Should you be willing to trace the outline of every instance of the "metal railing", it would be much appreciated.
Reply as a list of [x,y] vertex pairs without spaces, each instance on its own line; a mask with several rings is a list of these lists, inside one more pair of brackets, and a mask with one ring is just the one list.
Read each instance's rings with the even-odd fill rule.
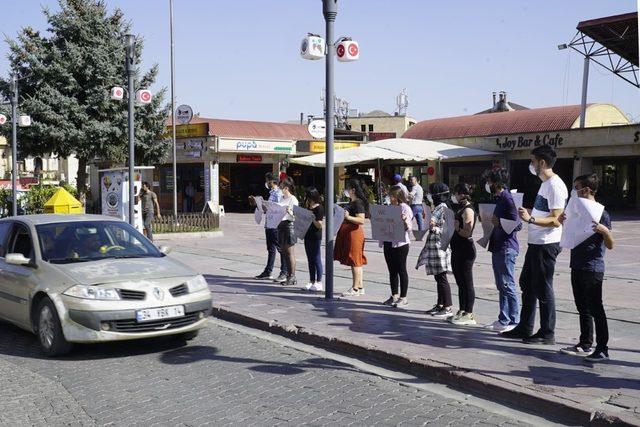
[[170,233],[193,232],[212,231],[219,228],[219,215],[211,213],[179,213],[176,218],[172,215],[164,215],[160,218],[154,218],[153,225],[153,229],[154,233]]

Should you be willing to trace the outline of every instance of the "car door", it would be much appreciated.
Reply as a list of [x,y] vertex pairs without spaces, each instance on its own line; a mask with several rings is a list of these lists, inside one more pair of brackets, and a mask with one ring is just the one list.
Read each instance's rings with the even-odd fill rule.
[[10,230],[9,237],[7,240],[6,250],[0,263],[0,296],[2,305],[1,310],[4,317],[13,322],[23,325],[28,325],[29,321],[29,316],[28,312],[30,291],[34,280],[34,267],[18,265],[10,265],[5,262],[4,256],[9,253],[21,253],[26,257],[33,260],[34,256],[34,251],[33,240],[31,234],[26,226],[18,222],[14,222]]

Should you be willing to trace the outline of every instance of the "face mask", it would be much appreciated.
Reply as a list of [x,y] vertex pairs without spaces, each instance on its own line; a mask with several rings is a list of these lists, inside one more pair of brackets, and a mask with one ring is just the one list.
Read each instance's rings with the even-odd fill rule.
[[573,188],[571,192],[571,197],[579,198],[588,187],[586,187],[579,190]]
[[529,172],[533,175],[537,176],[539,175],[536,169],[532,163],[530,163],[529,168]]
[[451,198],[452,203],[455,204],[459,204],[457,197],[454,195],[452,195]]
[[491,190],[491,185],[490,187],[489,183],[485,183],[485,189],[487,193],[492,194],[493,194]]
[[433,204],[433,199],[431,194],[427,194],[427,197],[426,197],[429,203],[432,204]]
[[349,192],[348,190],[344,190],[344,193],[343,193],[346,198],[350,198],[351,197]]
[[268,190],[270,190],[270,186],[268,182],[267,184],[265,181],[265,188]]
[[577,198],[578,196],[577,190],[575,188],[571,190],[570,198]]

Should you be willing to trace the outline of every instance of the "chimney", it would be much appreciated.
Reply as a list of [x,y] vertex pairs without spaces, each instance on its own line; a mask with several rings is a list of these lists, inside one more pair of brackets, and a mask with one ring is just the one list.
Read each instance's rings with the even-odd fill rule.
[[493,106],[495,109],[496,103],[496,92],[494,92],[496,91],[492,92],[493,102]]
[[304,114],[302,111],[300,114],[300,125],[303,125],[304,123]]

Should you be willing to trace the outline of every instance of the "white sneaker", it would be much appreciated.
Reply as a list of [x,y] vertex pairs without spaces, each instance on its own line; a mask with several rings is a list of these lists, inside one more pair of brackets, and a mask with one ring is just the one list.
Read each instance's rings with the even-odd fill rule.
[[344,297],[359,296],[364,295],[364,290],[363,288],[359,289],[355,289],[351,287],[341,295]]
[[504,332],[509,331],[515,328],[518,325],[503,325],[500,321],[496,320],[491,324],[485,326],[486,329],[498,332]]
[[324,291],[324,287],[322,282],[316,282],[312,284],[308,290],[314,292],[320,292]]
[[312,282],[308,282],[304,287],[304,288],[306,291],[310,291],[311,289],[314,285],[314,283]]

